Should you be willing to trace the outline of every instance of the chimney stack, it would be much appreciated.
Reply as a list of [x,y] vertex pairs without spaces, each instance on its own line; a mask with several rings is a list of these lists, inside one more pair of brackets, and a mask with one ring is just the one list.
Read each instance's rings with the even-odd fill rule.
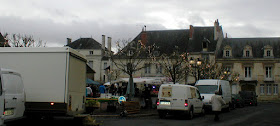
[[108,42],[107,45],[108,43],[107,47],[109,52],[111,52],[111,39],[113,38],[109,37],[107,39],[109,40],[107,40]]
[[218,39],[220,36],[219,37],[221,29],[220,28],[218,18],[216,21],[215,19],[214,26],[214,40],[218,40]]
[[192,25],[190,25],[189,34],[189,40],[192,40],[193,39],[194,29]]
[[105,50],[105,35],[102,35],[102,48],[104,52]]
[[68,46],[71,42],[71,38],[67,38],[67,44]]

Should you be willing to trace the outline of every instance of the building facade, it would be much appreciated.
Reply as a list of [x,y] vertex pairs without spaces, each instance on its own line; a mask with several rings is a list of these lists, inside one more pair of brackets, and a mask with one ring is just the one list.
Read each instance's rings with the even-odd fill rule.
[[279,94],[280,72],[280,38],[225,38],[218,52],[216,62],[226,68],[232,73],[238,73],[239,75],[238,79],[231,81],[232,87],[232,93],[236,94],[240,91],[255,91],[258,96],[258,100],[280,100]]

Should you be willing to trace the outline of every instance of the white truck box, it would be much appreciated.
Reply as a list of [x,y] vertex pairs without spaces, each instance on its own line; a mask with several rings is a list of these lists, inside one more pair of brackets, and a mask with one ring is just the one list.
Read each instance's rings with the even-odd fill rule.
[[85,108],[86,69],[86,60],[84,56],[76,51],[68,47],[42,48],[7,48],[0,48],[0,67],[17,70],[22,76],[26,94],[26,113],[47,113],[69,115],[73,115],[78,114],[84,112]]

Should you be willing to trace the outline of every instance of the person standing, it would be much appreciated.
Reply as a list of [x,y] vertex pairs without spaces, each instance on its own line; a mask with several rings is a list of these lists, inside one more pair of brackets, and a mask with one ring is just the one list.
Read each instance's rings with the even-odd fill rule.
[[107,92],[106,91],[106,89],[104,85],[102,83],[99,87],[100,94],[103,93]]
[[87,86],[86,89],[86,96],[88,97],[92,97],[93,93],[91,88],[89,87],[91,86]]
[[219,121],[219,115],[221,111],[222,107],[222,105],[226,104],[225,102],[219,94],[218,96],[219,92],[220,91],[215,91],[215,96],[214,94],[211,98],[212,108],[213,113],[214,111],[215,116],[214,121]]

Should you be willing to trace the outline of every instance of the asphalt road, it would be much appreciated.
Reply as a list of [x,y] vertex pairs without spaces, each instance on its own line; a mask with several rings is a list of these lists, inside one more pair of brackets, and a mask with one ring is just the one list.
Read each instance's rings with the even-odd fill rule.
[[259,103],[259,105],[255,107],[256,106],[247,106],[244,108],[238,108],[229,112],[225,112],[220,114],[220,117],[221,121],[217,122],[214,121],[214,115],[212,114],[207,114],[203,117],[197,116],[192,120],[188,120],[183,117],[169,116],[165,119],[161,119],[157,116],[137,118],[118,119],[116,118],[107,118],[103,120],[103,125],[106,126],[161,126],[184,126],[188,125],[209,126],[235,126],[239,125],[244,126],[248,125],[249,126],[262,126],[266,125],[273,126],[279,126],[280,124],[280,117],[279,119],[280,111],[280,104],[278,103]]
[[[101,126],[184,126],[188,125],[211,126],[235,126],[239,125],[246,126],[261,126],[265,125],[274,126],[280,126],[280,121],[279,117],[280,113],[280,103],[259,103],[259,106],[247,106],[244,108],[238,108],[229,112],[225,112],[220,114],[221,121],[217,122],[214,121],[214,115],[210,113],[202,117],[197,115],[193,120],[188,120],[183,117],[169,116],[165,119],[161,119],[157,116],[137,117],[129,117],[125,118],[117,117],[100,117],[96,118],[97,122],[101,124]],[[7,126],[26,125],[56,125],[54,126],[69,125],[67,126],[77,125],[73,119],[74,118],[55,118],[52,120],[30,120],[24,119],[10,122],[6,124]]]

